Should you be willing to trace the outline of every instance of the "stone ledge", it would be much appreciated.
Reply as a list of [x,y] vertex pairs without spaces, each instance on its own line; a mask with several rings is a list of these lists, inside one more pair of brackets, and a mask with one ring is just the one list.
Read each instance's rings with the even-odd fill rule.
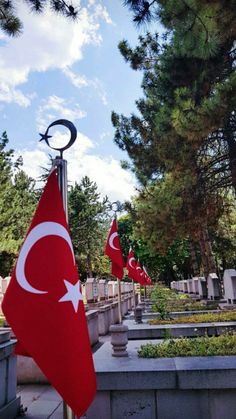
[[[182,389],[236,389],[236,356],[191,357],[175,358],[160,358],[152,359],[138,358],[137,349],[142,345],[151,341],[138,341],[129,341],[128,346],[128,352],[129,356],[126,358],[114,358],[111,354],[111,344],[107,341],[94,355],[94,361],[97,378],[97,384],[98,390],[135,390]],[[160,343],[160,341],[152,341],[152,343]]]
[[236,330],[236,322],[226,322],[204,323],[175,324],[155,325],[150,325],[145,321],[141,324],[135,324],[134,321],[128,320],[123,321],[129,328],[128,335],[128,339],[134,340],[143,339],[158,339],[165,338],[167,333],[172,337],[189,337],[206,336],[204,335],[212,336],[219,335],[228,331]]
[[[143,344],[151,341],[128,341],[129,358],[113,358],[111,354],[111,346],[109,342],[105,343],[94,355],[95,368],[97,377],[97,395],[86,413],[86,419],[127,419],[131,417],[138,419],[214,419],[235,419],[236,403],[236,356],[229,357],[211,357],[207,358],[199,357],[149,359],[138,358],[137,349]],[[160,340],[151,342],[160,344]]]
[[97,317],[98,315],[98,310],[89,310],[86,312],[86,316],[87,320],[90,320]]
[[[174,312],[170,312],[170,317],[176,318],[184,316],[188,317],[188,316],[200,314],[218,314],[223,311],[221,310],[200,310],[196,311],[184,311]],[[157,312],[143,312],[142,315],[143,319],[148,320],[154,319],[158,319],[160,318],[160,314]],[[131,314],[126,316],[126,319],[128,320],[132,320],[134,319],[134,315],[132,312]]]
[[17,397],[17,398],[13,400],[6,405],[2,408],[0,408],[0,418],[3,419],[9,419],[17,417],[20,407],[20,401],[21,401],[20,397]]
[[0,344],[0,361],[4,359],[5,358],[9,357],[13,352],[15,344],[16,344],[16,340],[15,339],[11,339],[11,340],[4,343]]

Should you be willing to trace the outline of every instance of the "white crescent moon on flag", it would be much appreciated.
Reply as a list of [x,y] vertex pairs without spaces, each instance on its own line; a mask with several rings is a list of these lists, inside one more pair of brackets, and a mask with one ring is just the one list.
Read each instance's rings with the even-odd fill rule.
[[111,248],[115,250],[120,250],[116,247],[115,247],[114,243],[113,243],[116,236],[117,238],[118,234],[119,233],[115,232],[113,233],[112,233],[109,239],[109,244]]
[[132,261],[136,259],[133,257],[132,256],[129,260],[129,266],[133,269],[135,269],[135,266],[132,265]]
[[25,265],[27,257],[32,247],[41,239],[47,236],[54,235],[58,236],[64,239],[68,244],[71,250],[72,255],[74,261],[74,254],[71,239],[69,234],[65,227],[58,223],[54,222],[44,222],[37,225],[31,230],[26,239],[22,247],[17,261],[16,268],[16,278],[18,283],[25,291],[36,294],[44,294],[48,292],[37,289],[31,286],[27,279],[25,275]]

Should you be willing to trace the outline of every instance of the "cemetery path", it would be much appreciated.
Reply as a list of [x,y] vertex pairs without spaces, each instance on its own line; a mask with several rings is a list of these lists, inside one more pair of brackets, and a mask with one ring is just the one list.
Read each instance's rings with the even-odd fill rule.
[[[63,419],[63,402],[60,396],[53,387],[49,385],[33,384],[26,384],[24,385],[19,385],[17,388],[17,395],[21,397],[21,404],[23,409],[27,409],[25,419]],[[94,354],[103,343],[109,341],[111,335],[99,336],[99,343],[95,345],[92,349]],[[81,417],[80,419],[85,419],[85,417]]]
[[26,415],[26,419],[61,419],[63,416],[63,405],[62,400],[58,393],[55,390],[55,389],[48,385],[20,385],[17,389],[17,395],[21,397],[21,404],[23,405],[23,409],[27,408]]

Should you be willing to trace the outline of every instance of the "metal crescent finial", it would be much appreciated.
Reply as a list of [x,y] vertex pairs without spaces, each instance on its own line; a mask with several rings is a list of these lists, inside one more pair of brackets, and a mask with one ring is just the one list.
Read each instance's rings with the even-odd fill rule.
[[[71,147],[72,145],[75,141],[77,137],[77,130],[73,123],[71,121],[64,119],[60,119],[55,121],[50,124],[45,132],[45,134],[40,134],[42,138],[38,141],[45,141],[48,146],[52,149],[55,150],[60,151],[61,159],[63,151]],[[71,134],[69,142],[63,147],[57,148],[59,147],[52,147],[49,142],[49,139],[53,137],[50,135],[48,135],[49,130],[52,126],[56,126],[57,125],[62,125],[69,129],[69,130]]]

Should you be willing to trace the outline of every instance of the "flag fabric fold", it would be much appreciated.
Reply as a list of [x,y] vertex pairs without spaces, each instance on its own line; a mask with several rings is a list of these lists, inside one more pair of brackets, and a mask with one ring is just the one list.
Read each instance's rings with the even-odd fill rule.
[[53,386],[76,415],[81,416],[85,413],[94,398],[96,390],[96,380],[84,307],[78,274],[75,263],[73,249],[57,180],[57,173],[55,169],[49,177],[22,247],[2,304],[3,311],[19,342],[18,353],[29,354],[36,362]]
[[150,277],[147,272],[146,268],[143,266],[144,275],[145,277],[145,281],[146,285],[152,285],[152,281]]
[[111,262],[111,273],[116,277],[121,280],[123,278],[124,272],[124,266],[125,266],[122,252],[118,233],[117,222],[115,218],[114,218],[112,222],[111,228],[108,235],[105,247],[105,249],[104,253],[110,258]]
[[141,284],[139,285],[143,285],[143,277],[144,273],[141,267],[139,260],[138,260],[136,264],[136,265],[137,281]]
[[136,269],[136,261],[134,255],[133,249],[131,248],[130,248],[127,260],[126,266],[128,273],[129,278],[135,281],[135,282],[139,282],[139,278],[138,273]]

